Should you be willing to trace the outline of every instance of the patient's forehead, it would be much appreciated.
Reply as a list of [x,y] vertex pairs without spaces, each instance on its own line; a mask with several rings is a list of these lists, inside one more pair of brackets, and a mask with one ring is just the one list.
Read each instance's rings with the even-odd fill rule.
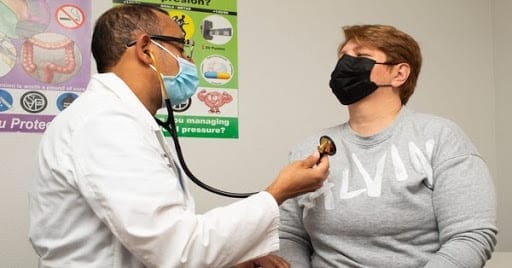
[[381,52],[382,54],[382,51],[368,43],[362,42],[358,42],[352,39],[347,41],[344,45],[339,48],[338,53],[340,55],[344,54],[348,52],[353,53],[360,53],[377,52]]

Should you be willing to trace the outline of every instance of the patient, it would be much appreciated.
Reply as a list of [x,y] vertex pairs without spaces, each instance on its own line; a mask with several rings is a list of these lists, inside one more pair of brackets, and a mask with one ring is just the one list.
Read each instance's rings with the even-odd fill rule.
[[335,97],[348,108],[349,118],[347,122],[323,130],[309,138],[292,150],[290,161],[304,158],[317,143],[320,136],[329,135],[337,146],[337,154],[332,156],[330,174],[323,187],[316,191],[288,200],[281,206],[280,255],[294,267],[482,267],[491,256],[497,241],[495,190],[487,165],[470,140],[455,123],[441,117],[414,112],[405,106],[415,89],[422,61],[419,45],[411,36],[391,26],[381,25],[357,25],[344,27],[345,40],[339,47],[337,64],[331,76],[330,85]]

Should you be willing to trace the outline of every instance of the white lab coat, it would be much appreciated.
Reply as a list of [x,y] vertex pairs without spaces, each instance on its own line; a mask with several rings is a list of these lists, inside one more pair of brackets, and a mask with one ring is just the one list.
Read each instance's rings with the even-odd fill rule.
[[87,90],[71,105],[54,119],[42,139],[38,154],[37,170],[30,196],[30,239],[43,267],[225,267],[278,250],[278,238],[279,212],[277,203],[269,193],[262,192],[224,207],[214,209],[202,215],[195,214],[193,198],[189,194],[186,179],[179,166],[174,167],[167,157],[170,147],[163,149],[159,140],[163,138],[160,130],[154,119],[123,81],[113,73],[93,75]]

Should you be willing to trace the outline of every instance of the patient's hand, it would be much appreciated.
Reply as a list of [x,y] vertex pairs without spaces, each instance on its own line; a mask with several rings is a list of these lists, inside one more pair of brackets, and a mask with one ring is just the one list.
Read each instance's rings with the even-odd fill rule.
[[235,266],[233,267],[236,268],[254,268],[258,267],[267,268],[290,268],[290,266],[288,262],[282,258],[278,256],[274,255],[268,255],[263,257],[262,257],[242,263]]

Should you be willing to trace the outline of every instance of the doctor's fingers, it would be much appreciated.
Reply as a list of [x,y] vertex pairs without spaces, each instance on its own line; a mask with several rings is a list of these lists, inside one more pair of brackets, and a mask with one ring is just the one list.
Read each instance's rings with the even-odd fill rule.
[[269,268],[290,268],[290,266],[288,262],[282,258],[278,256],[274,255],[268,255],[263,257],[262,257],[255,260],[254,262],[256,265],[256,267]]
[[321,162],[320,154],[317,150],[310,155],[301,161],[299,160],[300,163],[305,167],[309,168],[314,167],[320,160]]

